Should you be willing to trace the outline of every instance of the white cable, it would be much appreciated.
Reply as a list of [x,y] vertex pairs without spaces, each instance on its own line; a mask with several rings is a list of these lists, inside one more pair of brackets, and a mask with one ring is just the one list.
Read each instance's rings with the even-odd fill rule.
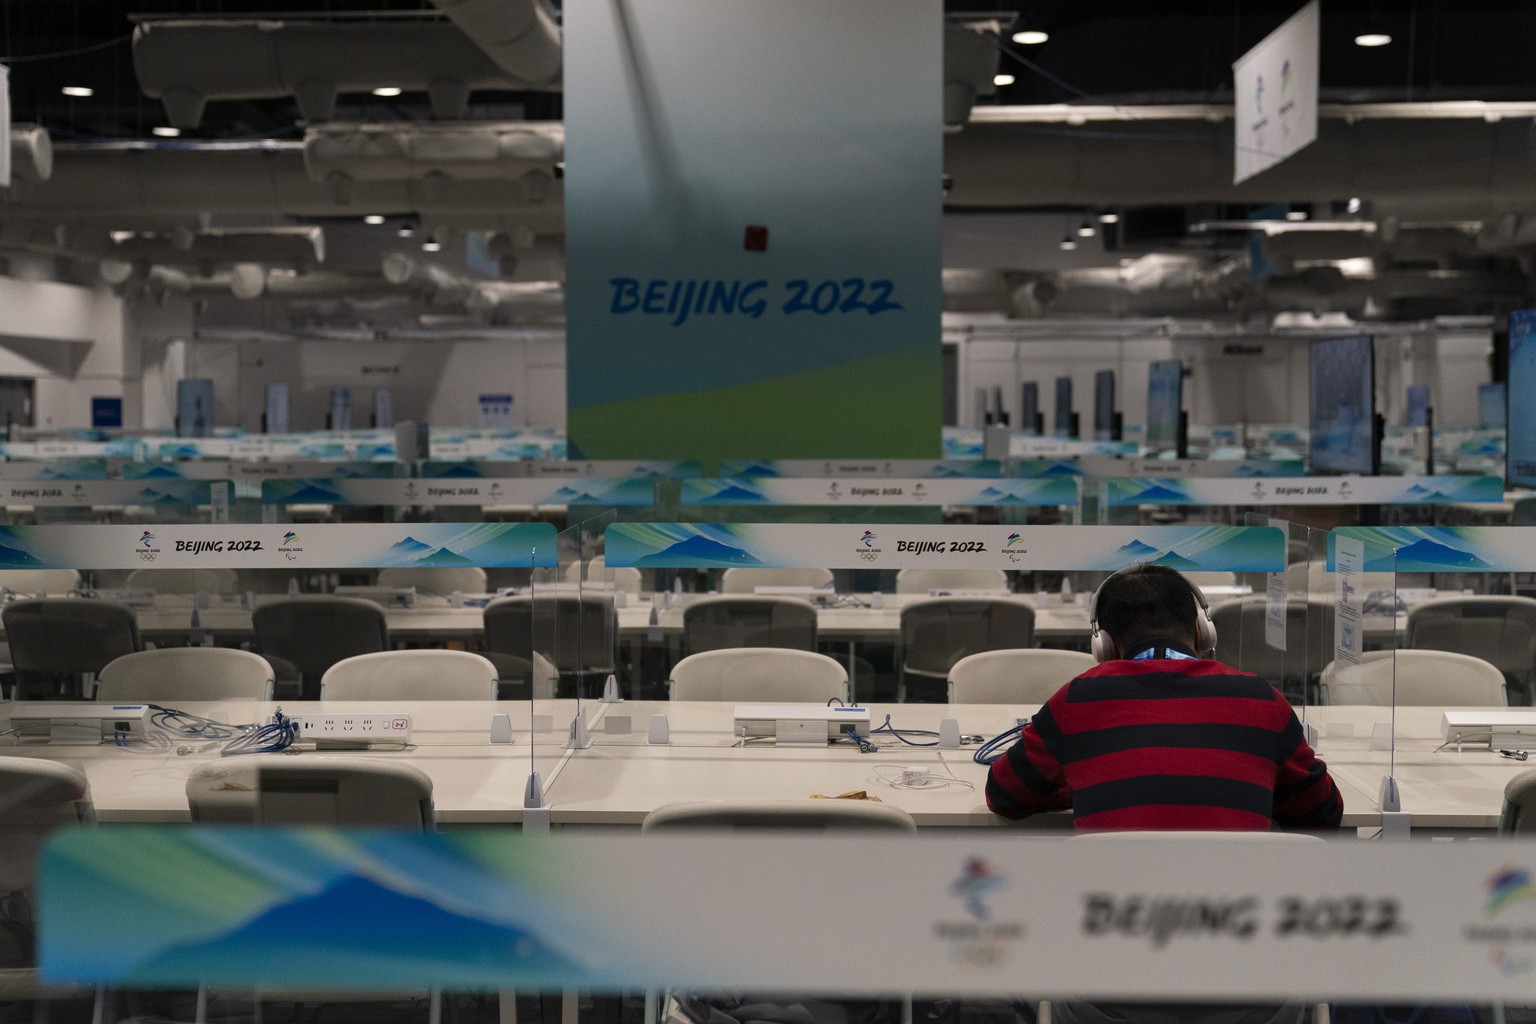
[[879,764],[874,766],[876,776],[887,785],[895,789],[912,790],[937,790],[958,786],[974,791],[975,787],[973,783],[955,776],[950,772],[943,774],[925,768],[898,764]]

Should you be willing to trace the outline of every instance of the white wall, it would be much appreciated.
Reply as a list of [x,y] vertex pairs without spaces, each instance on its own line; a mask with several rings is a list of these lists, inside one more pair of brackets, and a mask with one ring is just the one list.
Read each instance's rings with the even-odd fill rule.
[[34,379],[36,404],[34,422],[39,427],[77,427],[90,425],[90,399],[94,396],[117,396],[123,394],[123,303],[104,287],[88,288],[49,281],[0,277],[0,310],[5,310],[0,326],[0,376]]

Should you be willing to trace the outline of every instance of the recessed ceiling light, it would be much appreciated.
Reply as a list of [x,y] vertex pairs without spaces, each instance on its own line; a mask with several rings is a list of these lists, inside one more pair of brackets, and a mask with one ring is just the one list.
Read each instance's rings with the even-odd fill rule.
[[1352,197],[1347,201],[1346,208],[1348,213],[1353,214],[1360,212],[1362,205],[1360,198],[1356,197]]
[[1071,251],[1077,249],[1077,241],[1068,233],[1059,243],[1059,248],[1064,251]]
[[408,224],[402,224],[397,233],[400,238],[407,238],[412,236],[414,232],[413,228]]
[[1025,45],[1039,45],[1048,41],[1049,33],[1039,30],[1023,30],[1013,34],[1011,38],[1013,42]]
[[994,76],[994,86],[1000,87],[1014,84],[1016,80],[1015,76],[1010,74],[998,74]]
[[165,126],[157,126],[152,128],[152,134],[159,137],[168,138],[175,138],[181,136],[181,129],[175,127]]
[[1120,219],[1119,214],[1112,212],[1100,213],[1098,220],[1103,224],[1108,225],[1117,224]]
[[379,87],[372,90],[372,94],[377,97],[386,98],[399,97],[403,91],[401,87]]
[[1356,36],[1354,40],[1355,44],[1362,47],[1380,47],[1388,45],[1392,42],[1392,36],[1386,33],[1374,32],[1368,32]]
[[1077,235],[1082,238],[1090,238],[1096,235],[1096,230],[1090,222],[1086,219],[1077,227]]
[[68,85],[61,88],[62,94],[72,97],[87,98],[94,95],[94,90],[90,87],[82,86]]
[[1308,219],[1308,212],[1301,210],[1291,210],[1286,212],[1286,220],[1294,222],[1304,221]]
[[442,247],[440,243],[430,239],[422,244],[422,251],[430,253],[435,253],[440,251]]
[[381,225],[386,221],[383,215],[368,215],[363,218],[365,224],[372,225]]

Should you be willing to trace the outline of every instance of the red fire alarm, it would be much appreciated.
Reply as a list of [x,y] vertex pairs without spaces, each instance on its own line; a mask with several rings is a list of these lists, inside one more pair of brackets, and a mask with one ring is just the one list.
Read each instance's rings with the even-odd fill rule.
[[760,225],[748,225],[745,230],[744,247],[745,251],[760,252],[766,251],[768,242],[768,228]]

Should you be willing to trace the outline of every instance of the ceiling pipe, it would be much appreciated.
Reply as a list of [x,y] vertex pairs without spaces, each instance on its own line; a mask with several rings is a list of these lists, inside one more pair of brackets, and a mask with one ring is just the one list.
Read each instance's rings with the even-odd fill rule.
[[404,123],[398,124],[335,124],[308,128],[302,146],[305,171],[311,181],[333,184],[339,176],[348,183],[421,180],[435,174],[456,181],[518,178],[532,171],[540,171],[553,180],[555,166],[564,158],[564,125],[559,122],[466,122],[445,124]]
[[558,86],[562,71],[562,35],[554,12],[546,0],[431,0],[464,35],[504,72],[519,80],[546,87]]
[[12,124],[10,128],[10,158],[12,183],[46,181],[51,176],[53,155],[51,139],[46,130],[34,125]]

